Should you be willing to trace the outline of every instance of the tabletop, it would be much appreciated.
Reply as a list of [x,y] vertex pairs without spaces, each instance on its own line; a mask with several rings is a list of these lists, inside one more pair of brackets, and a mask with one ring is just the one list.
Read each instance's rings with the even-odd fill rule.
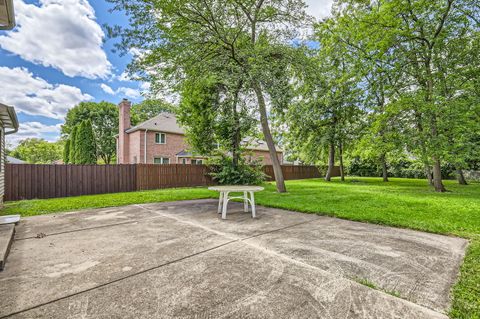
[[212,186],[207,189],[212,190],[220,192],[245,192],[243,191],[251,192],[249,191],[255,192],[264,190],[264,187],[258,186],[238,185],[227,185],[223,186]]

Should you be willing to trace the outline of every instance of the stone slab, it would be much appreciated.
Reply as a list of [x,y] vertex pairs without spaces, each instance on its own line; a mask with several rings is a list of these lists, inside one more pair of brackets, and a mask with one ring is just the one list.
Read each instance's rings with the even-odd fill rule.
[[25,240],[16,240],[10,253],[8,267],[0,275],[0,317],[7,314],[60,298],[65,295],[88,289],[185,257],[225,243],[230,239],[166,218],[156,218],[132,223],[92,229]]
[[447,313],[450,303],[450,290],[457,278],[459,268],[463,260],[467,241],[463,239],[409,230],[393,228],[326,217],[322,218],[314,222],[263,235],[250,240],[251,244],[256,244],[304,263],[353,280],[368,282],[385,291],[438,311]]
[[4,225],[0,225],[0,271],[2,271],[5,267],[7,259],[13,240],[15,232],[15,225],[13,224],[2,224]]

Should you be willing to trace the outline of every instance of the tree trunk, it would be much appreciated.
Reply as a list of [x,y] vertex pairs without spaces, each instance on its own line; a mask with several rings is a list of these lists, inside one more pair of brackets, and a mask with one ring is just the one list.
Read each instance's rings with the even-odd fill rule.
[[339,158],[340,170],[341,180],[342,182],[345,181],[344,169],[343,156],[343,147],[342,143],[339,143]]
[[434,186],[432,174],[430,166],[428,164],[424,164],[424,167],[425,175],[428,181],[430,186]]
[[468,185],[468,184],[465,178],[462,170],[461,169],[457,169],[457,179],[460,185]]
[[334,167],[335,157],[335,148],[333,140],[329,145],[329,152],[328,167],[327,172],[325,178],[326,181],[331,181],[331,179]]
[[235,92],[232,108],[233,117],[234,121],[234,131],[232,137],[231,143],[232,159],[234,168],[238,167],[239,160],[240,156],[240,142],[241,137],[240,126],[240,122],[237,109],[238,99],[241,87],[242,87],[242,82],[240,82]]
[[[429,103],[429,104],[433,103],[434,82],[433,79],[431,61],[431,55],[427,55],[427,58],[425,62],[426,78],[427,76],[426,85],[426,95],[425,102]],[[436,192],[445,192],[446,190],[442,182],[440,158],[436,154],[433,157],[433,185]],[[429,116],[430,126],[431,139],[435,140],[438,137],[437,122],[435,111],[431,110],[426,114]]]
[[387,163],[385,158],[386,158],[385,154],[382,154],[381,157],[382,172],[383,182],[389,182],[388,176],[388,172]]
[[433,182],[435,190],[435,191],[440,192],[445,192],[446,190],[444,186],[442,181],[441,170],[441,166],[440,161],[438,158],[434,157],[433,174]]
[[286,188],[285,184],[282,170],[279,159],[278,159],[275,145],[270,130],[267,116],[266,105],[262,90],[259,83],[253,81],[253,88],[256,94],[257,98],[260,115],[260,119],[263,132],[265,140],[268,146],[274,172],[277,190],[280,194],[286,192]]

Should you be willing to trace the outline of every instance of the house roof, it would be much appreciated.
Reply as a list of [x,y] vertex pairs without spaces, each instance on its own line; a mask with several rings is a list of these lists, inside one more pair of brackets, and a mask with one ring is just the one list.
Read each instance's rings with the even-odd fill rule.
[[193,158],[205,158],[205,156],[197,155],[192,153],[185,150],[182,150],[182,151],[176,154],[176,156],[182,158],[182,157]]
[[5,128],[9,128],[13,130],[12,132],[6,132],[6,134],[17,132],[19,125],[16,113],[14,108],[0,103],[0,124]]
[[[250,150],[265,151],[270,151],[266,142],[262,140],[253,138],[246,138],[242,140],[242,144],[246,149]],[[283,152],[283,148],[282,150],[279,146],[276,146],[276,151],[279,152]]]
[[17,158],[12,157],[7,155],[6,158],[7,163],[18,164],[25,164],[28,163],[24,161]]
[[170,113],[162,113],[148,120],[126,130],[127,133],[130,133],[139,130],[160,131],[163,132],[179,134],[185,134],[184,130],[178,125],[177,121],[176,116]]

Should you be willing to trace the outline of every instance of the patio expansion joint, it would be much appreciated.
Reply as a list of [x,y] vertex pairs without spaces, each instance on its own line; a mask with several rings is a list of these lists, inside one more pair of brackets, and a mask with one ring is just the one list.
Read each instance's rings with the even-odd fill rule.
[[316,218],[312,220],[309,220],[279,228],[246,237],[242,237],[230,234],[210,228],[201,224],[188,219],[175,216],[171,214],[166,214],[143,206],[139,204],[137,207],[156,214],[160,217],[168,218],[178,222],[186,224],[190,226],[196,227],[229,239],[237,241],[243,241],[257,237],[280,231],[309,223],[311,223],[320,219],[320,217]]
[[128,224],[132,224],[148,220],[157,219],[163,216],[153,216],[155,217],[150,217],[146,218],[138,219],[122,222],[102,225],[90,227],[81,228],[63,231],[59,232],[55,232],[47,234],[46,233],[44,237],[30,236],[26,237],[16,238],[15,241],[19,241],[35,239],[40,239],[46,237],[54,236],[85,231],[91,230],[111,227],[120,226]]

